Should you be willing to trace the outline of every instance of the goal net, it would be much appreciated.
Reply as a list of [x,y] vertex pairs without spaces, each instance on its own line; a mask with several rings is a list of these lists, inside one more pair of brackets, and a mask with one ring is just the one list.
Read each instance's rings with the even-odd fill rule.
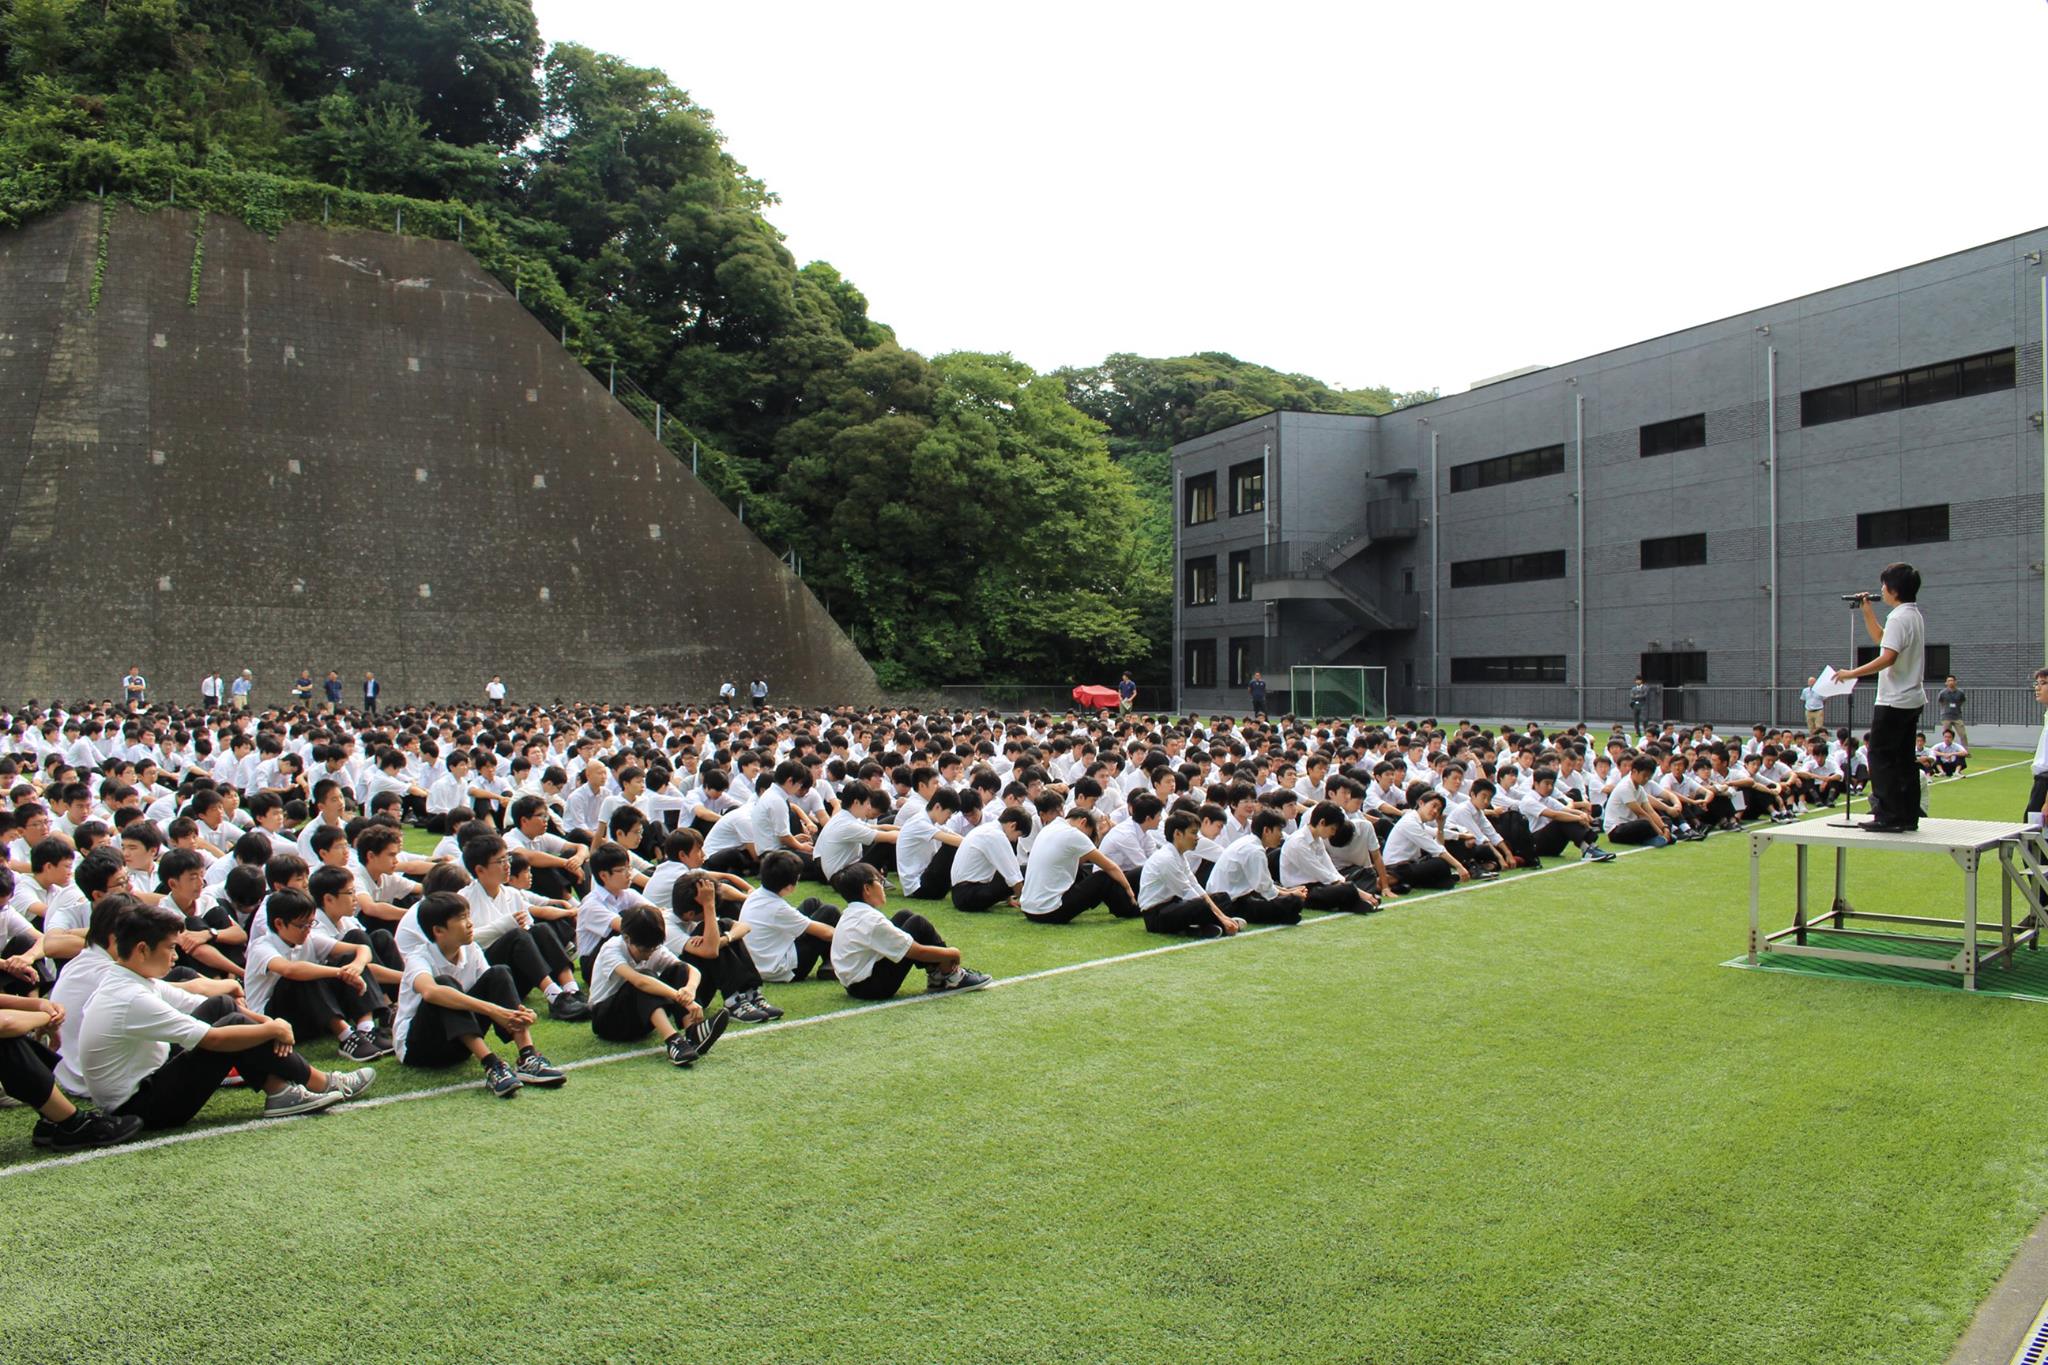
[[1343,666],[1315,665],[1291,667],[1289,671],[1289,710],[1295,715],[1307,718],[1385,717],[1387,670],[1384,666]]

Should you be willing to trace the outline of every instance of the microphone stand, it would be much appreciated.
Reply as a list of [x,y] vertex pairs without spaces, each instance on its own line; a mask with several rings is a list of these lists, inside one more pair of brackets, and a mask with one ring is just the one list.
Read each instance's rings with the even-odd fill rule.
[[[1860,824],[1853,818],[1853,788],[1850,781],[1851,773],[1845,771],[1843,776],[1844,808],[1841,818],[1826,822],[1831,828],[1861,828]],[[1857,627],[1859,623],[1860,612],[1866,598],[1865,594],[1843,596],[1851,611],[1851,630],[1849,658],[1852,668],[1856,666],[1854,661],[1857,645]],[[1848,722],[1853,738],[1854,720],[1854,693],[1852,689],[1845,697],[1849,714]]]

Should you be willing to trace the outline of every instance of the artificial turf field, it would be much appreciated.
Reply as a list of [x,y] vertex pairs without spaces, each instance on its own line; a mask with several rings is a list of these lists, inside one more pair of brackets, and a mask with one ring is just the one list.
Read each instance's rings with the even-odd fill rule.
[[[18,1228],[0,1273],[0,1360],[673,1361],[1941,1361],[2048,1202],[2048,1082],[2033,1059],[2048,1012],[2025,1002],[1724,967],[1746,935],[1746,840],[1717,838],[1395,903],[1388,911],[1113,961],[1167,943],[1095,911],[1069,927],[929,910],[971,964],[1007,980],[987,992],[854,1012],[836,985],[770,986],[788,1021],[734,1031],[689,1072],[643,1056],[577,1070],[565,1090],[497,1101],[475,1088],[393,1103],[402,1092],[473,1080],[476,1072],[410,1073],[385,1059],[370,1104],[239,1130],[254,1102],[226,1093],[208,1110],[218,1134],[66,1164],[36,1164],[25,1111],[0,1112],[0,1184]],[[1961,879],[1943,859],[1871,854],[1850,885],[1864,909],[1955,905]],[[2017,819],[2028,779],[2024,765],[1934,787],[1935,816]],[[603,1055],[581,1026],[543,1024],[538,1041],[559,1062]],[[1789,922],[1789,853],[1781,853],[1778,905]]]

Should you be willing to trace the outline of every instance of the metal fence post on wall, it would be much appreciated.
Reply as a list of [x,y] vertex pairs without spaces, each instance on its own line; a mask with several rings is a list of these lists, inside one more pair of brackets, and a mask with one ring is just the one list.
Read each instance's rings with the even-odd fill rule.
[[608,386],[608,391],[612,396],[616,397],[616,363],[614,361],[609,363]]
[[398,235],[403,235],[403,209],[401,207],[396,210],[396,231]]
[[663,412],[662,404],[656,403],[655,410],[654,433],[658,443],[662,437]]
[[691,465],[693,476],[698,475],[699,463],[699,452],[698,441],[693,438],[691,449]]

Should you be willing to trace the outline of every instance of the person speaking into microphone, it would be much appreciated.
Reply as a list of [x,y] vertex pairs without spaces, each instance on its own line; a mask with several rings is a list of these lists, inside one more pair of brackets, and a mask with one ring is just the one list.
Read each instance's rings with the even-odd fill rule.
[[1865,829],[1884,834],[1917,830],[1919,819],[1918,773],[1913,752],[1918,715],[1925,704],[1924,681],[1925,624],[1916,600],[1922,577],[1912,565],[1901,562],[1888,565],[1880,575],[1882,601],[1891,610],[1881,626],[1869,593],[1858,594],[1866,631],[1878,648],[1876,658],[1858,667],[1837,670],[1837,678],[1879,677],[1868,747],[1874,818],[1861,823]]

